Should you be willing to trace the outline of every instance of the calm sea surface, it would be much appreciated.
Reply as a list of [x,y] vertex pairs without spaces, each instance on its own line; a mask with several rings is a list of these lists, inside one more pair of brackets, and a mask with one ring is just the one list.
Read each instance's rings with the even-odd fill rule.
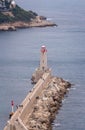
[[[85,130],[85,0],[49,0],[25,0],[23,1],[19,0],[15,1],[24,8],[28,10],[33,10],[40,14],[45,16],[49,19],[55,22],[59,26],[57,27],[35,28],[23,29],[19,29],[13,32],[9,31],[10,32],[0,32],[0,130],[3,130],[9,115],[11,111],[11,103],[10,105],[11,100],[14,100],[15,105],[20,104],[32,87],[30,80],[31,76],[35,69],[35,68],[39,66],[40,48],[42,45],[46,45],[48,52],[48,66],[52,68],[53,74],[63,78],[69,81],[73,84],[75,84],[71,89],[63,102],[63,104],[53,124],[53,130]],[[16,110],[16,106],[14,109]]]

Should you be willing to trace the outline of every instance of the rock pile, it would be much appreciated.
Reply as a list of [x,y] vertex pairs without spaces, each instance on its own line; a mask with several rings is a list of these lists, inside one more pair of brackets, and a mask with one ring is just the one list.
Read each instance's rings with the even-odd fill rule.
[[59,109],[62,104],[62,100],[65,94],[67,93],[69,87],[70,89],[71,85],[69,82],[63,80],[62,78],[52,77],[52,79],[47,88],[47,89],[44,90],[39,97],[36,97],[36,102],[34,106],[33,111],[30,116],[29,118],[28,116],[28,121],[26,122],[26,126],[28,129],[29,130],[52,130],[52,129],[51,125],[53,121],[55,118],[55,116]]

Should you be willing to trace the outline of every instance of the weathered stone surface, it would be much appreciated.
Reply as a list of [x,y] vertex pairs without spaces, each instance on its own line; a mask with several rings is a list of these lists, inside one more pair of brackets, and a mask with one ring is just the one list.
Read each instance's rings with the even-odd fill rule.
[[69,82],[65,81],[61,78],[53,77],[47,88],[48,89],[46,89],[43,91],[41,96],[37,98],[36,103],[34,106],[34,109],[29,119],[26,124],[28,129],[29,130],[49,130],[47,129],[51,130],[52,128],[51,129],[51,124],[52,122],[55,118],[56,113],[58,113],[58,111],[62,104],[62,100],[67,91],[67,89],[72,85]]

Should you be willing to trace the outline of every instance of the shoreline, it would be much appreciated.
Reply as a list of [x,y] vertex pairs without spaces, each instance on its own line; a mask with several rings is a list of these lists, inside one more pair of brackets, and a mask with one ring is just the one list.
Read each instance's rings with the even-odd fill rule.
[[56,24],[50,21],[46,20],[37,20],[35,19],[30,22],[24,22],[20,21],[12,23],[8,23],[0,24],[0,31],[15,31],[20,28],[25,28],[38,27],[46,27],[51,26],[49,27],[54,26],[58,26]]

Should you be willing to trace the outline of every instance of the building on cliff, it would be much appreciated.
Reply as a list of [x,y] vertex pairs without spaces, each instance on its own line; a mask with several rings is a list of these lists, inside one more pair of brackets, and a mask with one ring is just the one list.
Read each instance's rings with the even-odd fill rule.
[[13,8],[15,8],[16,4],[14,0],[0,0],[0,11],[2,12],[9,11]]

